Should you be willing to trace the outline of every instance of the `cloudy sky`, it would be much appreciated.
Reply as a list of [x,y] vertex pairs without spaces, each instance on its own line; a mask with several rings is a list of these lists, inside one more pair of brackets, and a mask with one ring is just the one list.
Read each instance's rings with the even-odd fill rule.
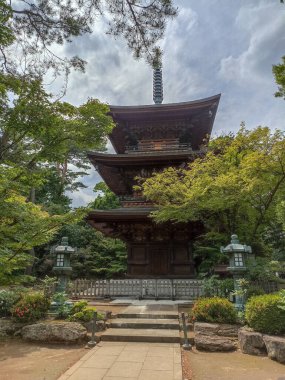
[[[173,0],[179,9],[179,16],[169,23],[161,46],[164,52],[163,63],[164,103],[189,101],[214,95],[218,93],[222,95],[213,131],[214,136],[224,132],[236,131],[243,120],[249,129],[261,125],[285,130],[285,101],[274,97],[276,87],[272,73],[272,64],[278,63],[285,54],[285,5],[280,4],[279,0]],[[143,61],[135,61],[123,40],[104,35],[104,23],[100,22],[95,28],[93,34],[76,39],[73,43],[65,47],[65,55],[78,55],[88,62],[86,74],[72,73],[65,100],[77,105],[86,101],[89,96],[114,105],[152,104],[152,69]],[[95,170],[91,170],[90,175],[83,179],[88,188],[73,195],[74,205],[82,205],[94,199],[93,188],[99,177]]]

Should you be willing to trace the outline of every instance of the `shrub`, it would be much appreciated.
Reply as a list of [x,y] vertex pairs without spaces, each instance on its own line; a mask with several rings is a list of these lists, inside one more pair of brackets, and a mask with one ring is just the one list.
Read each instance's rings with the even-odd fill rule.
[[[96,310],[96,308],[94,307],[87,307],[72,315],[68,318],[68,321],[75,322],[90,322],[93,318],[94,313]],[[101,319],[101,315],[99,314],[97,314],[97,319]]]
[[55,292],[56,286],[58,283],[58,279],[55,277],[50,277],[46,275],[44,279],[42,280],[41,281],[41,289],[46,297],[52,297],[52,296]]
[[224,297],[228,297],[230,293],[234,291],[234,282],[232,278],[230,278],[222,280],[219,279],[219,276],[215,275],[212,276],[204,279],[203,282],[203,293],[205,297],[212,297],[217,296]]
[[246,292],[246,298],[248,301],[251,297],[265,294],[264,290],[259,286],[255,285],[249,285],[249,286]]
[[86,301],[82,300],[77,302],[71,307],[70,312],[70,314],[73,315],[79,312],[80,312],[88,306],[88,302]]
[[255,330],[263,333],[272,334],[277,334],[285,332],[285,310],[280,309],[280,303],[282,300],[281,294],[265,294],[267,295],[254,296],[250,298],[246,305],[245,317],[248,324]]
[[68,297],[68,295],[64,292],[58,292],[53,294],[52,301],[55,302],[56,302],[56,307],[55,309],[56,313],[55,317],[58,319],[66,319],[70,314],[71,306],[67,303]]
[[8,290],[0,290],[0,317],[6,317],[11,315],[11,310],[14,305],[18,302],[20,298],[20,294],[16,292]]
[[208,322],[213,323],[237,323],[237,312],[233,304],[225,298],[214,297],[212,298],[201,298],[196,301],[192,309],[191,313],[192,321]]
[[282,289],[282,291],[281,289],[279,293],[280,297],[280,302],[278,306],[281,309],[285,311],[285,289]]
[[234,290],[234,280],[231,278],[226,278],[228,279],[220,280],[219,287],[219,295],[223,297],[229,297],[230,293],[232,293]]
[[39,292],[24,294],[22,298],[13,306],[12,313],[13,319],[17,322],[22,322],[24,323],[29,322],[33,322],[45,317],[50,306],[50,299],[46,297],[43,293]]

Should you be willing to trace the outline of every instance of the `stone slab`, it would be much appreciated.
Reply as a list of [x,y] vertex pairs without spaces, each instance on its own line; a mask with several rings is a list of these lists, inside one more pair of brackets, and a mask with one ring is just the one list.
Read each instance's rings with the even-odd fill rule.
[[136,318],[115,318],[109,324],[111,328],[122,328],[151,329],[179,329],[179,323],[178,319],[166,319],[152,318],[148,319]]
[[235,339],[228,337],[224,337],[216,335],[206,335],[198,333],[196,333],[194,337],[194,339],[195,345],[198,350],[202,350],[215,352],[216,351],[232,351],[237,349],[237,342]]
[[180,345],[176,343],[130,343],[126,342],[122,343],[114,342],[100,342],[96,347],[91,350],[78,362],[59,378],[62,380],[182,380],[181,358]]
[[205,335],[214,335],[228,337],[233,337],[237,338],[238,336],[238,332],[240,328],[240,325],[230,324],[217,324],[213,323],[195,322],[194,325],[194,333],[199,333]]
[[129,306],[121,313],[116,316],[119,318],[148,318],[173,319],[177,319],[178,315],[178,305],[150,304],[139,306]]
[[179,331],[167,329],[123,329],[110,328],[101,335],[101,341],[108,341],[137,342],[151,342],[172,343],[180,343],[180,336]]

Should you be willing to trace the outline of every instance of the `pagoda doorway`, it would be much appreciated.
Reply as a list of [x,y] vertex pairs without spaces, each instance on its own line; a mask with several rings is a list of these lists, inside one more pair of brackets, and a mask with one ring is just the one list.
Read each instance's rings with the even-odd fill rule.
[[169,272],[169,253],[168,246],[166,245],[160,245],[158,246],[150,246],[149,253],[151,270],[151,274],[155,276],[166,276]]

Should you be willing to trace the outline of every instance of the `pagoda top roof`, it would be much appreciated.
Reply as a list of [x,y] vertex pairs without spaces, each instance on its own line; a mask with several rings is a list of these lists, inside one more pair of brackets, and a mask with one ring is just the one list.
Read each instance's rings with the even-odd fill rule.
[[211,105],[216,102],[220,100],[221,94],[218,94],[213,96],[197,100],[185,102],[173,103],[152,104],[148,105],[121,106],[110,105],[110,110],[113,117],[120,116],[125,116],[133,114],[134,118],[143,116],[141,114],[150,114],[155,113],[156,116],[159,113],[178,111],[182,111],[182,110],[186,111],[191,109],[195,109]]
[[192,149],[199,149],[206,137],[211,135],[214,120],[221,95],[219,94],[214,96],[198,100],[187,102],[163,104],[158,104],[134,106],[110,106],[110,114],[115,122],[116,126],[111,133],[109,137],[114,148],[117,153],[124,153],[128,146],[136,145],[139,140],[148,140],[164,138],[178,138],[184,143],[191,143]]

